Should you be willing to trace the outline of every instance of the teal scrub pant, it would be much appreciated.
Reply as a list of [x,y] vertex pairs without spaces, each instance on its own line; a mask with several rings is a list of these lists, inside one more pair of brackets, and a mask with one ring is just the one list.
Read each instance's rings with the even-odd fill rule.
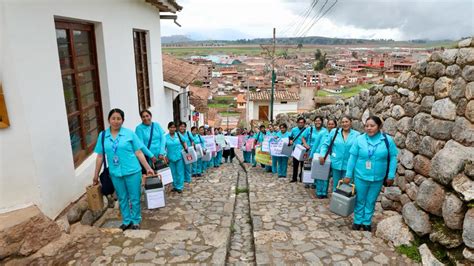
[[208,167],[209,167],[209,162],[207,161],[202,161],[202,172],[204,173],[206,172]]
[[184,178],[184,182],[187,183],[191,183],[192,179],[192,164],[184,164],[184,171],[185,173]]
[[246,151],[243,151],[243,155],[244,163],[250,163],[251,161],[251,153]]
[[218,152],[217,151],[216,159],[215,163],[214,163],[217,167],[221,165],[222,163],[223,152],[222,150]]
[[185,170],[185,165],[183,159],[173,162],[169,161],[169,165],[171,169],[173,180],[173,187],[177,190],[183,190],[184,186]]
[[315,191],[316,196],[327,196],[328,187],[329,183],[329,180],[322,180],[314,179],[314,184],[316,188]]
[[286,177],[287,175],[288,157],[284,156],[281,157],[277,157],[276,156],[277,160],[278,176],[281,177]]
[[216,156],[215,156],[213,157],[212,157],[210,161],[208,163],[208,167],[212,168],[213,167],[215,166],[214,161],[215,163],[216,158],[215,160]]
[[115,189],[119,203],[121,213],[122,217],[122,224],[127,225],[132,224],[139,225],[141,221],[141,209],[140,205],[141,189],[141,184],[142,176],[141,171],[128,175],[118,177],[111,175],[111,179]]
[[356,190],[356,202],[354,210],[354,224],[371,225],[371,221],[373,216],[376,202],[378,196],[382,188],[383,184],[383,180],[377,181],[367,181],[357,178],[355,178],[354,182]]
[[252,150],[251,155],[251,162],[253,167],[255,167],[257,165],[256,158],[255,159],[256,154],[255,150],[256,149]]
[[192,164],[192,174],[194,175],[198,175],[202,174],[202,168],[203,164],[202,159],[198,159],[198,161]]
[[278,157],[276,156],[272,156],[272,165],[271,167],[272,173],[276,174],[278,171]]
[[333,192],[335,191],[339,181],[345,177],[346,171],[347,170],[339,170],[331,168],[333,181]]

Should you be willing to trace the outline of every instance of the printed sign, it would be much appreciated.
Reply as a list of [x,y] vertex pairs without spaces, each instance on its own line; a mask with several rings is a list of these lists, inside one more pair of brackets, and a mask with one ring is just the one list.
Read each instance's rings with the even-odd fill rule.
[[277,156],[281,157],[282,156],[287,156],[283,154],[282,153],[283,145],[284,145],[289,142],[282,139],[275,139],[270,141],[270,154],[273,156]]
[[270,139],[274,138],[272,137],[274,136],[265,136],[263,141],[262,144],[262,151],[265,152],[270,152]]
[[213,152],[215,152],[216,151],[215,138],[214,136],[202,136],[202,138],[204,142],[204,144],[206,151]]
[[220,135],[216,135],[215,137],[215,141],[218,145],[223,146],[225,146],[225,136],[221,134]]
[[239,141],[238,137],[232,136],[225,136],[225,140],[230,147],[231,148],[238,148],[239,146]]

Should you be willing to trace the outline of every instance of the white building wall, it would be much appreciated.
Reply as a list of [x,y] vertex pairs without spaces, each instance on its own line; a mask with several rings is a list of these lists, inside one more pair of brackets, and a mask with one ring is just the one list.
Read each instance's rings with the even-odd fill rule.
[[[297,112],[297,102],[292,102],[288,101],[287,104],[281,104],[280,101],[275,101],[274,106],[273,115],[274,121],[276,117],[276,116],[281,113],[293,113]],[[248,118],[248,121],[253,120],[253,119],[258,120],[259,116],[259,107],[262,106],[268,106],[268,116],[270,119],[270,103],[268,102],[257,102],[249,101],[248,104],[249,110],[247,114]]]
[[149,73],[152,96],[152,111],[156,120],[166,127],[165,123],[172,120],[172,95],[163,89],[159,10],[142,0],[102,0],[98,1],[86,0],[39,0],[35,1],[21,0],[5,0],[0,3],[1,54],[3,87],[11,124],[9,128],[0,131],[0,213],[35,204],[46,214],[51,217],[57,216],[61,210],[84,193],[86,185],[92,182],[95,155],[91,156],[76,169],[74,167],[70,142],[57,48],[54,18],[59,17],[82,20],[95,23],[96,40],[104,120],[107,121],[108,111],[112,108],[122,108],[126,113],[124,126],[133,129],[140,122],[137,97],[132,29],[149,30]]

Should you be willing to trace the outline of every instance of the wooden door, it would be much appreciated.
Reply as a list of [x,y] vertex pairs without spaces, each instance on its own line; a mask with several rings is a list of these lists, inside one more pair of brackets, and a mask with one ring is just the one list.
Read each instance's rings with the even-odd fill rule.
[[265,106],[259,106],[259,114],[258,119],[261,120],[268,120],[268,114],[269,106],[267,105],[263,105]]

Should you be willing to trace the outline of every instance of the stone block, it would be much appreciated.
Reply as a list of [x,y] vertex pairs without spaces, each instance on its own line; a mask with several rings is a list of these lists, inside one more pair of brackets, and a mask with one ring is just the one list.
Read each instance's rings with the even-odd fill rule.
[[431,233],[432,227],[429,219],[429,215],[422,210],[416,207],[416,205],[412,202],[411,202],[404,205],[402,211],[403,218],[405,222],[417,235],[422,236]]
[[442,213],[443,219],[445,223],[448,228],[457,230],[462,229],[463,225],[464,215],[465,217],[466,208],[464,205],[462,200],[458,198],[454,193],[448,193],[445,198],[443,204],[442,209]]

